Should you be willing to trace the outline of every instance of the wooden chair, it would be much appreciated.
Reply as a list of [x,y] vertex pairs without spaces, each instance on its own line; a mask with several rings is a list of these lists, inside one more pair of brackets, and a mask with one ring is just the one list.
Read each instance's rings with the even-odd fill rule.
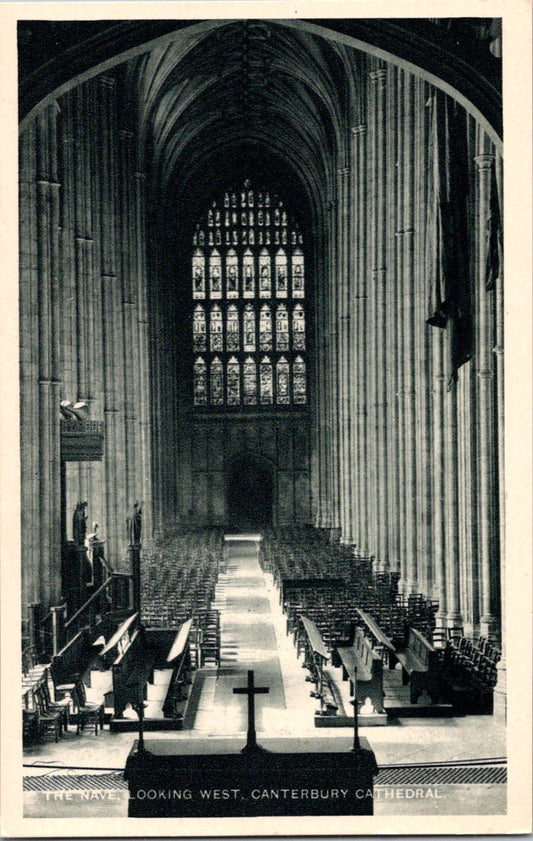
[[40,687],[48,711],[57,712],[61,715],[61,721],[62,727],[67,732],[70,719],[70,707],[71,699],[68,695],[58,700],[52,701],[48,684],[45,680]]
[[77,735],[84,730],[86,726],[94,726],[94,730],[96,737],[98,734],[98,728],[103,729],[104,719],[104,703],[96,703],[87,701],[85,686],[82,680],[77,680],[72,697],[77,710]]
[[37,713],[37,730],[39,738],[52,734],[56,743],[57,743],[62,733],[62,713],[48,709],[42,685],[35,690],[35,697]]

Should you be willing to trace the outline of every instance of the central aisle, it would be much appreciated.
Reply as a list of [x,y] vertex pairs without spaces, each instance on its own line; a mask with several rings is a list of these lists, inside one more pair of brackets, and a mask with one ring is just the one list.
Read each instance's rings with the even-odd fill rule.
[[280,652],[273,619],[271,604],[263,573],[259,564],[256,541],[243,539],[229,542],[227,573],[220,575],[213,607],[220,610],[221,634],[221,661],[217,672],[202,671],[203,684],[193,730],[214,732],[219,735],[247,732],[247,697],[233,693],[233,687],[246,687],[248,670],[253,668],[255,685],[269,687],[269,693],[255,696],[256,730],[272,732],[276,730],[287,706],[280,660]]

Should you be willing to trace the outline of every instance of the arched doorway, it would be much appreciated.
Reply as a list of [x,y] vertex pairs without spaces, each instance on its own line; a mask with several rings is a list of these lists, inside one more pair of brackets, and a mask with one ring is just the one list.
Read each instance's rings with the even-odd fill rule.
[[228,471],[227,492],[227,507],[228,523],[230,528],[240,531],[263,528],[272,524],[274,495],[273,468],[267,460],[247,455],[242,455],[232,460]]

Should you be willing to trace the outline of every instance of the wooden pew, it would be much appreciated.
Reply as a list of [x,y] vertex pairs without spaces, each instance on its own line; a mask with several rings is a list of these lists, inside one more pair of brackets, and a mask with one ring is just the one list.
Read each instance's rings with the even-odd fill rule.
[[348,647],[339,647],[335,650],[343,670],[343,679],[350,681],[351,694],[358,704],[360,716],[386,715],[384,707],[383,674],[383,662],[378,652],[374,650],[361,629],[353,626],[353,639]]
[[404,685],[410,682],[410,700],[412,704],[416,704],[422,691],[426,690],[435,704],[439,699],[440,692],[439,688],[438,657],[437,650],[424,638],[420,632],[413,628],[409,628],[407,640],[407,644],[401,649],[396,649],[395,655],[402,667],[402,677]]
[[129,638],[129,642],[118,655],[112,666],[112,679],[114,703],[114,718],[121,718],[128,702],[134,704],[138,702],[142,693],[144,698],[146,687],[152,673],[155,660],[155,653],[146,643],[143,639],[141,628],[137,628]]
[[366,611],[357,608],[357,612],[363,624],[372,638],[374,639],[376,644],[385,652],[389,659],[389,664],[392,669],[396,662],[395,653],[396,655],[396,648],[390,639],[381,629],[372,617]]
[[324,665],[329,659],[329,654],[323,642],[321,635],[313,621],[302,615],[301,620],[305,633],[305,657],[304,664],[310,671],[310,676],[315,684],[315,690],[310,695],[317,698],[320,702],[320,715],[332,715],[336,714],[338,707],[332,688],[327,677],[324,673]]
[[171,718],[182,717],[182,713],[178,709],[179,704],[187,698],[183,691],[185,684],[190,683],[191,660],[190,651],[190,635],[193,622],[192,618],[183,623],[176,635],[174,641],[167,657],[168,666],[173,668],[173,672],[163,707],[164,716]]

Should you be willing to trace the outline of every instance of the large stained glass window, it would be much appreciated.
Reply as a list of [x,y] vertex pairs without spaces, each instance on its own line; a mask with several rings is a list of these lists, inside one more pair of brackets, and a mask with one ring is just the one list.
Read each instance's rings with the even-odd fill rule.
[[194,405],[200,407],[248,408],[305,406],[307,401],[306,353],[305,266],[302,235],[296,222],[279,197],[269,190],[252,186],[248,178],[244,183],[224,190],[219,200],[211,201],[193,234],[191,257],[192,336]]

